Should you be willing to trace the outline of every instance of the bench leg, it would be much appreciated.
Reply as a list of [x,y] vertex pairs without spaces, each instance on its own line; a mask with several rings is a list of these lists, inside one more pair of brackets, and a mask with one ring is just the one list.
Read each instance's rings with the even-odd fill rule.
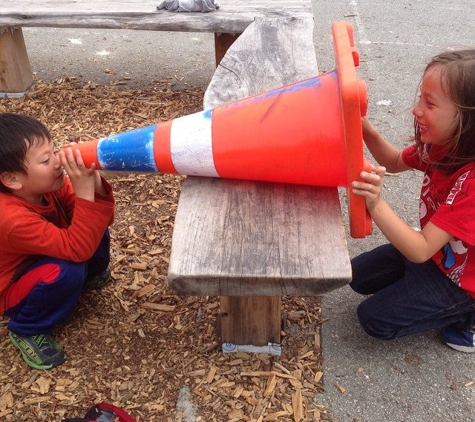
[[262,296],[256,297],[252,296],[236,297],[237,296],[226,297],[222,296],[220,299],[220,311],[221,339],[223,343],[231,343],[237,345],[267,346],[270,343],[280,344],[281,336],[281,297],[266,297]]
[[0,29],[0,96],[9,97],[18,97],[24,95],[31,87],[33,83],[33,75],[31,69],[21,28],[6,28],[4,27]]
[[216,67],[217,67],[226,53],[229,47],[233,44],[240,34],[214,33],[215,41],[215,49]]

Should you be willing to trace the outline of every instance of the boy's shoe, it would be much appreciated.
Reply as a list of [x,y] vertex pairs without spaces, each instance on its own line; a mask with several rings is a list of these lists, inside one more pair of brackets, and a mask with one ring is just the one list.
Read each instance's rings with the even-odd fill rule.
[[443,338],[446,344],[450,347],[456,350],[467,353],[475,353],[475,349],[474,338],[475,334],[473,331],[469,331],[457,330],[449,326],[450,327],[446,327],[443,333]]
[[10,331],[9,334],[10,339],[15,346],[19,349],[25,362],[31,367],[35,369],[50,369],[61,364],[66,360],[66,356],[60,344],[53,339],[50,335],[41,334],[30,336],[23,336]]
[[108,284],[112,281],[111,274],[111,272],[109,268],[108,268],[101,273],[91,278],[86,280],[84,285],[84,289],[91,290],[96,290],[101,288]]

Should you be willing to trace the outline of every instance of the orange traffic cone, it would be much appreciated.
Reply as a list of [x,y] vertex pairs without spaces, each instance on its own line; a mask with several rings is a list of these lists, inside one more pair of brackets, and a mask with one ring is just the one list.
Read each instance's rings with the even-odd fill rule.
[[[355,66],[359,66],[359,57],[354,45],[352,26],[342,21],[332,26],[337,67],[333,71],[261,94],[166,122],[111,136],[76,146],[81,149],[83,158],[87,165],[94,162],[99,169],[119,171],[154,172],[324,186],[339,186],[348,187],[364,168],[361,117],[366,115],[367,103],[365,83],[357,79]],[[364,198],[353,194],[349,189],[350,228],[352,237],[364,237],[371,232],[371,221],[367,219]]]

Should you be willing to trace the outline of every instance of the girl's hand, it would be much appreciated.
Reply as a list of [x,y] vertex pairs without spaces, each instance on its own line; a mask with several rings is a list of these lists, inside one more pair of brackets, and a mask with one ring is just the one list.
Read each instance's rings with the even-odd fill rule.
[[67,147],[59,151],[59,155],[61,164],[66,171],[73,186],[76,196],[94,202],[94,196],[97,174],[94,163],[88,170],[85,165],[82,158],[80,150],[73,150],[73,148]]
[[372,170],[370,173],[365,171],[361,172],[360,177],[365,181],[353,181],[352,184],[353,192],[358,195],[365,197],[367,210],[371,212],[377,206],[381,199],[381,194],[383,187],[383,179],[386,171],[385,167],[379,166],[372,166]]

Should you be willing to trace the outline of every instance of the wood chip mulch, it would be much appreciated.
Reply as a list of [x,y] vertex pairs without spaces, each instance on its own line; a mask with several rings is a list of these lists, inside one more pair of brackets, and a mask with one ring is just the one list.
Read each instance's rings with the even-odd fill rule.
[[[7,336],[7,318],[0,317],[0,421],[59,421],[63,418],[82,417],[90,406],[99,402],[109,402],[123,408],[139,421],[160,422],[316,421],[329,420],[329,412],[319,403],[318,394],[323,388],[320,336],[320,298],[283,297],[282,356],[246,353],[222,354],[216,331],[219,302],[217,297],[180,297],[167,284],[168,261],[175,214],[183,176],[151,174],[105,173],[114,189],[117,204],[115,222],[111,229],[113,283],[99,291],[85,292],[71,321],[55,331],[55,338],[64,346],[68,359],[64,364],[49,371],[32,370],[25,364]],[[134,90],[118,86],[101,86],[91,83],[81,84],[74,78],[65,78],[51,82],[38,81],[25,98],[0,100],[0,112],[15,112],[33,115],[48,125],[57,144],[85,141],[194,113],[202,109],[203,92],[199,90],[174,91],[169,83],[157,81],[148,89]]]

